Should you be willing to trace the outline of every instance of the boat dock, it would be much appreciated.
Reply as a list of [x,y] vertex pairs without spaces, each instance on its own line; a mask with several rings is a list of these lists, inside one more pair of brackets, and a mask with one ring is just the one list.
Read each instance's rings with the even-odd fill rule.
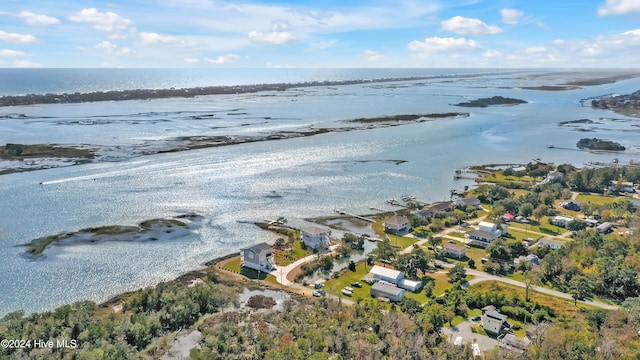
[[367,218],[359,215],[348,213],[342,209],[334,209],[335,212],[341,215],[349,216],[352,217],[366,221],[371,223],[375,223],[375,220],[373,219]]
[[405,208],[409,208],[404,204],[395,199],[390,199],[386,201],[388,202],[387,203],[391,205]]

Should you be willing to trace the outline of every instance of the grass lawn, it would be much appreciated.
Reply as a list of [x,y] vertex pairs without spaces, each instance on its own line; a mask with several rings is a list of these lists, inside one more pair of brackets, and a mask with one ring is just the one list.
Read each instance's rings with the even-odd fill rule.
[[464,234],[456,231],[454,231],[447,234],[447,235],[459,238],[464,238]]
[[238,273],[250,279],[257,279],[266,281],[274,284],[278,284],[278,283],[274,276],[268,274],[264,272],[257,273],[259,272],[253,269],[243,268],[240,265],[241,261],[239,256],[237,258],[230,261],[225,264],[223,268],[226,270],[233,272]]
[[544,217],[540,220],[539,224],[534,222],[529,224],[525,224],[514,222],[510,222],[509,225],[510,228],[522,229],[530,231],[538,232],[549,235],[554,236],[562,235],[566,230],[557,226],[553,225],[548,222],[549,217]]
[[[545,294],[539,293],[535,291],[530,291],[530,299],[538,303],[549,307],[555,310],[558,317],[564,317],[568,319],[574,319],[584,309],[595,309],[597,308],[580,302],[577,307],[573,305],[573,300],[564,299]],[[508,284],[502,283],[495,281],[485,281],[472,285],[473,288],[478,288],[487,292],[498,292],[503,294],[508,298],[511,296],[516,296],[524,300],[525,289]],[[511,318],[508,320],[511,322]]]
[[402,249],[409,247],[418,241],[417,239],[403,236],[398,236],[390,234],[386,234],[389,238],[392,245],[396,246]]
[[611,197],[596,195],[587,195],[579,194],[576,198],[577,201],[586,203],[590,203],[596,205],[603,205],[611,203],[616,202],[622,201],[626,199],[625,197]]
[[513,235],[515,237],[509,240],[513,240],[518,241],[520,242],[527,238],[531,238],[535,240],[536,239],[540,237],[539,235],[518,231],[518,230],[514,228],[510,228],[509,230],[509,234]]
[[286,266],[313,253],[308,249],[306,250],[302,249],[302,242],[299,240],[295,240],[293,243],[293,248],[289,251],[280,251],[275,249],[273,250],[275,263],[280,266]]
[[[323,290],[324,290],[328,293],[342,297],[346,299],[355,300],[358,298],[366,299],[371,298],[370,291],[371,286],[365,282],[361,280],[368,272],[372,267],[365,264],[367,263],[363,261],[356,264],[356,273],[348,270],[341,276],[339,278],[327,280],[324,284]],[[346,286],[353,288],[353,296],[349,297],[342,294],[341,290]],[[362,288],[356,288],[350,284],[354,282],[359,282],[362,284]]]
[[496,183],[516,183],[533,184],[537,179],[527,176],[518,177],[516,176],[504,176],[501,171],[496,171],[491,174],[484,177],[483,181],[487,182]]

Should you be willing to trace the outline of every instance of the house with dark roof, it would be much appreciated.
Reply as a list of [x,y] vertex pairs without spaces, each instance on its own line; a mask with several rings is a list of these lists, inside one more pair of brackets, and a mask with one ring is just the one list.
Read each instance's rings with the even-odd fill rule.
[[259,244],[249,247],[240,250],[241,262],[241,266],[264,272],[269,272],[274,269],[274,266],[272,253],[271,246],[263,242]]
[[498,311],[492,306],[488,306],[482,309],[483,313],[481,320],[483,328],[488,334],[499,335],[511,329],[511,325],[507,321],[508,317]]
[[559,205],[563,208],[568,210],[575,211],[580,211],[580,203],[574,200],[569,200],[567,201],[561,202]]
[[481,205],[481,203],[479,199],[475,197],[470,197],[472,198],[463,198],[457,199],[453,202],[459,207],[464,208],[469,207],[473,207],[477,209],[479,209]]
[[413,214],[426,220],[430,220],[435,214],[440,213],[452,212],[455,208],[455,202],[441,202],[426,206],[419,210]]

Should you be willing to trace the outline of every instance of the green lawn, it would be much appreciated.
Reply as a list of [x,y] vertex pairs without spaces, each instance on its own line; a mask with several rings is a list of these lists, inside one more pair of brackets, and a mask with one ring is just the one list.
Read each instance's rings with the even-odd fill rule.
[[239,256],[233,260],[226,263],[223,268],[226,270],[238,273],[250,279],[258,280],[257,279],[266,281],[274,284],[278,284],[278,283],[274,276],[268,274],[264,272],[257,273],[259,272],[253,269],[243,268],[240,265],[241,261]]
[[302,249],[302,241],[296,239],[293,243],[293,248],[288,251],[281,251],[274,249],[274,260],[277,265],[282,266],[286,266],[294,262],[307,256],[308,255],[312,254],[312,251],[308,249],[306,250]]
[[[336,279],[331,279],[326,281],[323,288],[326,292],[335,295],[340,296],[346,299],[355,300],[358,298],[366,299],[367,298],[371,298],[370,293],[370,285],[361,280],[370,270],[371,266],[365,265],[367,264],[363,261],[356,264],[356,272],[354,272],[347,270],[343,275]],[[353,288],[353,297],[346,296],[341,293],[342,288],[346,286]],[[354,282],[360,282],[363,286],[361,289],[350,285]]]
[[544,217],[540,220],[539,224],[534,222],[529,224],[525,224],[514,222],[510,222],[509,225],[510,228],[522,229],[530,231],[538,232],[549,235],[554,236],[562,235],[566,230],[557,226],[553,225],[548,222],[549,217]]
[[409,247],[418,241],[417,239],[409,237],[392,235],[393,234],[386,234],[389,238],[392,245],[396,246],[402,249]]
[[456,231],[454,231],[447,234],[450,236],[456,237],[458,238],[462,238],[462,239],[464,238],[464,234]]
[[603,205],[611,203],[616,202],[622,201],[626,199],[625,197],[611,197],[596,195],[587,195],[579,194],[576,198],[577,201],[586,203],[590,203],[596,205]]

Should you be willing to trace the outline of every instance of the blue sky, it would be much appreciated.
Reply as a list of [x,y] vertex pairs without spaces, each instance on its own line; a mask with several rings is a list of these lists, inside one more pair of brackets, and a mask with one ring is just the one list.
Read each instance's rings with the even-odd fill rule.
[[346,67],[428,67],[447,68],[508,67],[595,68],[640,67],[640,0],[412,0],[341,0],[306,1],[234,0],[117,0],[109,2],[73,0],[0,0],[0,67],[83,67],[88,68],[111,67],[244,67],[248,68],[277,67],[341,68]]

